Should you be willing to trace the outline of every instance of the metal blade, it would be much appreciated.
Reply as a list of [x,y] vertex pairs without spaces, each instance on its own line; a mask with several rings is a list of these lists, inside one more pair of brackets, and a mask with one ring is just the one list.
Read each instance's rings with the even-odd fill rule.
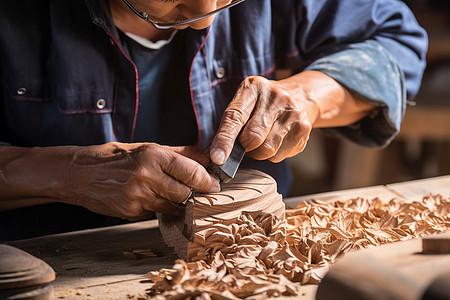
[[211,162],[206,168],[208,172],[214,177],[220,181],[218,182],[227,182],[231,180],[235,175],[245,154],[245,150],[239,141],[239,135],[236,139],[233,147],[229,157],[223,165],[217,165]]

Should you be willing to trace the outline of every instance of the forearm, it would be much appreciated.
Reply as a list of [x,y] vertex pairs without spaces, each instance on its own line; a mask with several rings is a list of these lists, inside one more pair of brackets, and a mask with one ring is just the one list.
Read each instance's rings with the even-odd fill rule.
[[278,81],[278,85],[290,94],[299,104],[299,106],[303,107],[310,120],[313,127],[337,127],[346,126],[356,122],[368,115],[375,107],[375,106],[361,99],[356,95],[351,93],[331,77],[323,73],[316,71],[305,71],[282,80]]
[[48,203],[55,202],[61,202],[65,197],[64,191],[65,191],[64,183],[67,176],[67,171],[74,153],[78,147],[51,147],[41,148],[37,147],[31,148],[27,148],[8,146],[2,146],[0,150],[0,210],[5,210]]
[[183,202],[190,194],[192,189],[203,193],[220,191],[219,183],[209,175],[204,167],[209,160],[205,154],[195,147],[173,147],[163,146],[153,143],[137,143],[129,144],[112,142],[105,144],[88,146],[84,147],[70,146],[23,148],[8,146],[0,147],[0,210],[5,210],[54,202],[60,202],[84,207],[96,213],[133,220],[145,218],[156,212],[181,215],[185,212],[170,202]]

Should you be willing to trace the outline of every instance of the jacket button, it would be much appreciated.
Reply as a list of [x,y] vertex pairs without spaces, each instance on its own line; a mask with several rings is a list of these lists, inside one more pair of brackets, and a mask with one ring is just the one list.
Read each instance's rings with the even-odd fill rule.
[[17,95],[25,95],[27,92],[26,88],[19,88],[17,91]]
[[103,99],[98,99],[96,103],[97,108],[99,109],[103,109],[106,105],[106,101]]
[[217,78],[221,79],[222,78],[225,76],[225,72],[226,73],[224,68],[222,67],[218,67],[220,68],[217,68],[216,74]]

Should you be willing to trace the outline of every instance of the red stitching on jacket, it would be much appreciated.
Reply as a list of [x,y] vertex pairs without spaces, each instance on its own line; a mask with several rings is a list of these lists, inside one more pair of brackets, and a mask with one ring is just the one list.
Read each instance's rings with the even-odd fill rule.
[[131,135],[131,140],[129,140],[133,142],[135,129],[139,103],[139,94],[138,79],[139,81],[138,71],[136,66],[132,60],[125,54],[123,50],[120,46],[118,42],[115,38],[111,33],[107,33],[112,39],[121,52],[124,56],[132,65],[134,69],[136,77],[135,84],[136,95],[135,108],[132,130]]

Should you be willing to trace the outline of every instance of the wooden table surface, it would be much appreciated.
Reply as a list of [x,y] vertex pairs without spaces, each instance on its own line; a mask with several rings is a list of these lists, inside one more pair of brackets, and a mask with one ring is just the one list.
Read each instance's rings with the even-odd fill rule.
[[[145,295],[145,291],[150,285],[144,275],[149,271],[164,268],[170,268],[177,257],[172,250],[164,245],[158,227],[157,221],[153,220],[124,225],[46,236],[32,239],[10,242],[9,244],[24,250],[46,261],[56,271],[56,279],[53,285],[57,299],[139,299],[139,295]],[[424,196],[431,193],[450,197],[450,175],[439,177],[401,183],[324,193],[284,199],[288,208],[293,208],[301,201],[313,198],[330,201],[355,197],[373,198],[378,197],[385,201],[398,197],[410,200],[420,200]],[[136,258],[128,254],[135,250],[151,250],[157,255],[153,257]],[[304,293],[298,299],[314,299],[317,286],[304,286]],[[415,245],[412,250],[408,250],[410,246],[402,246],[403,242],[398,244],[399,248],[406,248],[400,252],[402,256],[413,255],[420,240],[411,242]],[[444,259],[448,261],[450,255],[443,255]]]

